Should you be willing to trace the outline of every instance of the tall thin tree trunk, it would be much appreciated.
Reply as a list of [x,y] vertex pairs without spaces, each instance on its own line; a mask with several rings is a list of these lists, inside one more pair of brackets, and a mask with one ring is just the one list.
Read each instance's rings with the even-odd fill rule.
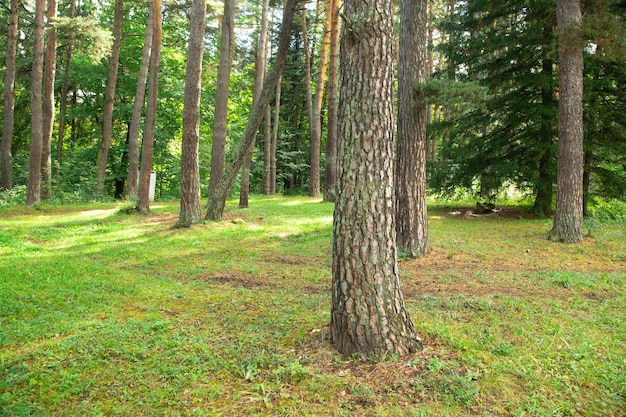
[[[313,114],[313,103],[311,85],[312,81],[311,72],[311,54],[307,30],[307,22],[306,9],[304,6],[301,11],[302,36],[305,71],[305,103],[309,125],[310,146],[309,161],[309,169],[310,171],[309,196],[314,192],[313,186],[319,188],[319,157],[315,154],[319,155],[319,143],[314,143],[313,132],[314,117]],[[317,166],[318,177],[316,181],[313,176],[316,171],[317,170],[313,167],[317,160]]]
[[4,106],[3,123],[2,140],[0,144],[0,189],[12,189],[12,156],[11,151],[14,120],[14,90],[16,67],[17,33],[18,35],[18,20],[19,0],[11,0],[7,38],[7,45],[6,66],[4,82]]
[[341,90],[339,108],[339,172],[333,231],[333,271],[330,331],[331,341],[338,351],[345,355],[359,354],[362,359],[379,359],[390,354],[407,354],[421,349],[421,341],[416,335],[404,302],[400,286],[395,238],[394,191],[393,187],[394,167],[393,44],[394,32],[391,0],[345,0],[344,5],[345,20],[351,24],[344,26],[341,47]]
[[[183,115],[182,142],[181,169],[181,195],[180,210],[178,222],[178,227],[187,227],[200,221],[202,215],[199,172],[199,139],[201,88],[202,63],[204,46],[204,39],[206,4],[206,0],[193,0],[192,11],[190,22],[190,37],[188,45],[184,104]],[[218,85],[218,95],[221,93]]]
[[[269,2],[264,0],[262,12],[261,25],[261,30],[259,36],[255,68],[255,81],[253,91],[253,103],[259,100],[260,95],[266,73],[266,63],[267,55],[266,50],[268,31],[268,16]],[[247,208],[249,204],[250,182],[250,173],[254,150],[254,143],[257,134],[255,131],[254,135],[253,144],[245,156],[241,173],[241,180],[239,208]]]
[[[433,46],[434,24],[432,17],[434,9],[434,0],[428,0],[428,8],[427,25],[428,35],[427,58],[427,75],[432,75],[434,71],[434,50]],[[427,135],[426,142],[426,158],[427,162],[436,160],[432,154],[433,149],[431,142],[435,140],[434,135],[432,138]],[[432,115],[433,105],[428,103],[427,108],[427,126],[429,126],[432,121]]]
[[339,16],[339,10],[340,0],[331,0],[329,14],[331,22],[330,31],[330,51],[327,98],[328,113],[326,147],[326,159],[324,175],[324,201],[335,201],[336,195],[337,152],[337,114],[338,92],[339,44],[340,21]]
[[398,251],[414,258],[425,256],[428,245],[428,237],[426,197],[426,161],[428,108],[423,98],[413,86],[415,81],[425,82],[427,70],[427,0],[403,0],[401,6],[398,75],[398,121],[397,158],[395,183],[396,201],[396,226]]
[[152,0],[154,23],[149,81],[148,94],[148,101],[146,113],[145,131],[142,146],[141,162],[137,211],[144,213],[150,212],[149,199],[150,180],[152,165],[152,157],[154,144],[156,120],[158,103],[159,70],[160,64],[160,54],[162,39],[162,23],[161,0]]
[[30,101],[31,109],[31,142],[29,168],[29,173],[26,204],[31,205],[39,204],[41,200],[41,190],[40,186],[43,131],[43,103],[42,90],[43,68],[44,28],[45,0],[36,0],[34,31],[33,60],[31,79],[31,97]]
[[[545,58],[542,64],[542,74],[543,80],[541,105],[544,110],[541,113],[541,121],[539,135],[544,148],[540,154],[538,179],[536,187],[537,191],[534,206],[534,211],[549,217],[552,213],[553,191],[553,185],[555,181],[555,152],[554,131],[555,121],[551,111],[556,107],[553,82],[554,76],[554,62],[550,59]],[[544,27],[543,35],[544,35],[545,48],[550,48],[554,34],[554,24],[549,24]]]
[[223,213],[227,196],[243,163],[244,158],[254,145],[255,136],[270,100],[279,80],[286,61],[291,35],[291,31],[296,5],[300,0],[287,0],[284,9],[278,48],[275,61],[261,92],[260,97],[253,106],[243,137],[236,146],[231,156],[231,162],[228,166],[222,179],[216,188],[214,196],[209,201],[206,219],[211,220],[221,220]]
[[[254,144],[245,155],[241,169],[241,180],[240,187],[239,204],[239,208],[247,208],[249,205],[250,181],[250,174],[254,152]],[[255,142],[256,140],[256,133],[255,135]]]
[[536,214],[541,214],[545,216],[550,216],[552,212],[553,186],[554,177],[553,173],[554,163],[554,155],[553,151],[550,147],[546,147],[539,157],[538,177],[536,189],[537,188],[533,210]]
[[[429,145],[430,147],[429,155],[430,157],[430,161],[435,162],[437,159],[437,139],[438,141],[437,135],[433,134]],[[440,121],[441,115],[441,105],[435,104],[433,109],[433,113],[432,120],[437,122]]]
[[[74,115],[70,122],[70,151],[73,153],[75,149],[80,127],[80,123]],[[78,93],[75,88],[72,94],[72,101],[71,99],[72,108],[76,108],[78,104]]]
[[282,77],[279,77],[276,87],[275,95],[274,118],[272,126],[272,140],[270,162],[270,168],[271,172],[270,179],[270,195],[276,194],[277,172],[277,149],[278,135],[280,120],[281,92]]
[[321,112],[328,62],[328,54],[330,39],[331,6],[332,0],[329,0],[326,9],[326,17],[324,25],[324,33],[320,55],[319,71],[317,80],[315,93],[312,99],[312,104],[310,126],[310,173],[309,196],[316,197],[320,195],[320,175],[321,143],[322,127]]
[[129,142],[130,126],[129,126],[126,137],[125,146],[120,159],[120,164],[117,170],[120,174],[114,180],[115,185],[114,196],[115,200],[121,200],[124,196],[126,177],[122,173],[128,170],[129,162]]
[[[437,148],[439,137],[434,133],[430,145],[430,160],[434,163],[437,159]],[[440,104],[435,104],[433,110],[433,116],[432,120],[435,122],[440,122],[445,115]],[[444,61],[443,56],[440,56],[437,67],[439,71],[443,71],[444,67]],[[441,142],[445,142],[447,140],[448,132],[443,132],[444,138]]]
[[594,165],[594,157],[593,153],[589,150],[585,151],[584,162],[583,187],[583,216],[588,216],[588,205],[590,197],[591,176]]
[[[58,133],[56,154],[57,158],[57,163],[54,175],[58,182],[60,179],[60,167],[62,163],[66,124],[67,107],[69,88],[69,78],[73,53],[73,49],[75,40],[75,34],[72,30],[69,35],[66,53],[66,57],[60,101],[59,108],[59,129]],[[70,18],[74,18],[76,11],[76,0],[70,0]]]
[[557,196],[553,227],[550,233],[550,239],[566,243],[576,243],[584,239],[583,228],[583,175],[584,171],[583,126],[583,52],[582,17],[580,0],[557,0],[557,18],[559,65],[559,106]]
[[127,197],[131,200],[137,198],[139,167],[139,132],[145,98],[145,94],[149,69],[154,29],[153,7],[149,7],[144,38],[140,68],[134,100],[134,103],[128,135],[128,183],[126,193]]
[[220,53],[220,58],[218,70],[217,86],[213,135],[209,195],[213,195],[218,184],[224,173],[226,156],[226,143],[229,89],[231,74],[234,39],[234,30],[235,0],[225,0],[224,5],[224,13],[222,21],[222,27]]
[[[456,80],[456,68],[452,59],[449,59],[445,64],[447,76],[451,82]],[[454,32],[451,31],[448,37],[447,42],[448,53],[450,57],[453,55],[455,39]],[[446,148],[450,146],[451,140],[450,127],[447,127],[443,133],[442,144]],[[453,110],[449,106],[441,108],[441,114],[443,121],[452,119]],[[455,13],[457,0],[448,0],[448,4],[447,7],[449,16],[453,16]],[[444,66],[444,62],[440,60],[442,69]]]
[[114,38],[109,65],[109,69],[103,109],[102,130],[102,136],[99,141],[96,168],[96,178],[97,186],[99,191],[104,191],[104,182],[105,178],[109,152],[112,140],[113,115],[114,103],[121,45],[121,40],[123,12],[123,0],[116,0],[115,5],[113,34]]
[[53,21],[56,16],[57,8],[57,4],[56,0],[48,0],[47,20],[48,24],[47,29],[47,41],[45,59],[43,95],[43,125],[42,148],[41,183],[41,196],[42,200],[47,200],[51,192],[51,179],[52,175],[51,164],[51,147],[55,108],[54,93],[54,88],[56,68],[56,44],[57,34]]
[[263,175],[263,195],[270,195],[271,185],[270,186],[271,178],[271,156],[272,144],[271,135],[272,131],[271,116],[271,107],[267,105],[266,113],[264,117],[264,137],[263,150],[264,154]]

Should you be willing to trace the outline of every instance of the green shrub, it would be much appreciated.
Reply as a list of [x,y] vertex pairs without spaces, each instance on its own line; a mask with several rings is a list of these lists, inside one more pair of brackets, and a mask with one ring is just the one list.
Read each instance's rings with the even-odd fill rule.
[[12,189],[0,191],[0,207],[9,207],[14,206],[21,205],[25,204],[26,199],[27,187],[26,185],[20,185],[12,188]]
[[593,205],[589,210],[589,214],[593,219],[604,222],[622,222],[626,221],[626,201],[618,200],[615,199],[606,201],[602,200],[596,200]]

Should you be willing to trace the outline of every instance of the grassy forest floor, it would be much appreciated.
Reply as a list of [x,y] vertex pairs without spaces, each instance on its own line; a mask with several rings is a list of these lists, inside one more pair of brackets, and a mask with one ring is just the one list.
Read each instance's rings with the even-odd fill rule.
[[0,214],[0,416],[248,416],[626,416],[626,224],[596,222],[590,236],[580,245],[563,245],[544,239],[552,220],[531,218],[514,207],[490,216],[465,216],[461,209],[434,204],[429,207],[431,251],[424,259],[400,261],[401,279],[408,308],[426,349],[410,357],[390,356],[380,363],[364,363],[337,355],[327,341],[331,292],[332,205],[307,198],[254,198],[246,211],[229,204],[224,221],[176,230],[178,205],[155,203],[151,215],[125,214],[124,206],[110,205],[1,209]]

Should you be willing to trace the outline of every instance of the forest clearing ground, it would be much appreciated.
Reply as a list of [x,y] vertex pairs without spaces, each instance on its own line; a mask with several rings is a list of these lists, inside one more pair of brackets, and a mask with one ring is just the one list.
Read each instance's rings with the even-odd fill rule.
[[578,245],[560,245],[544,240],[550,219],[529,219],[519,213],[478,217],[449,214],[456,210],[434,205],[430,212],[431,251],[425,258],[399,261],[403,292],[417,331],[424,340],[425,349],[413,356],[366,363],[337,355],[328,342],[327,320],[330,308],[332,206],[310,198],[255,197],[246,211],[229,205],[224,221],[176,229],[177,203],[156,204],[151,215],[122,214],[123,210],[109,206],[17,210],[0,214],[0,415],[203,415],[506,416],[510,415],[559,416],[625,414],[626,372],[622,349],[626,342],[626,235],[623,223],[597,226],[591,238]]

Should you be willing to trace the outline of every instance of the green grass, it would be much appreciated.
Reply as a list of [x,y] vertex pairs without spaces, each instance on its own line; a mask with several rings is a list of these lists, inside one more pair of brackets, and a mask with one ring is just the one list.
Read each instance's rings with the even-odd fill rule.
[[176,230],[177,204],[155,204],[151,215],[124,214],[123,205],[105,205],[0,209],[0,416],[210,416],[227,415],[340,416],[617,416],[626,414],[626,226],[620,222],[594,223],[592,236],[580,245],[558,245],[543,238],[550,227],[550,219],[451,216],[446,206],[430,205],[431,253],[423,259],[401,261],[401,277],[408,308],[426,349],[408,358],[391,355],[380,363],[363,363],[337,355],[327,341],[330,301],[332,230],[332,205],[307,198],[253,198],[250,209],[239,210],[229,203],[224,221]]

